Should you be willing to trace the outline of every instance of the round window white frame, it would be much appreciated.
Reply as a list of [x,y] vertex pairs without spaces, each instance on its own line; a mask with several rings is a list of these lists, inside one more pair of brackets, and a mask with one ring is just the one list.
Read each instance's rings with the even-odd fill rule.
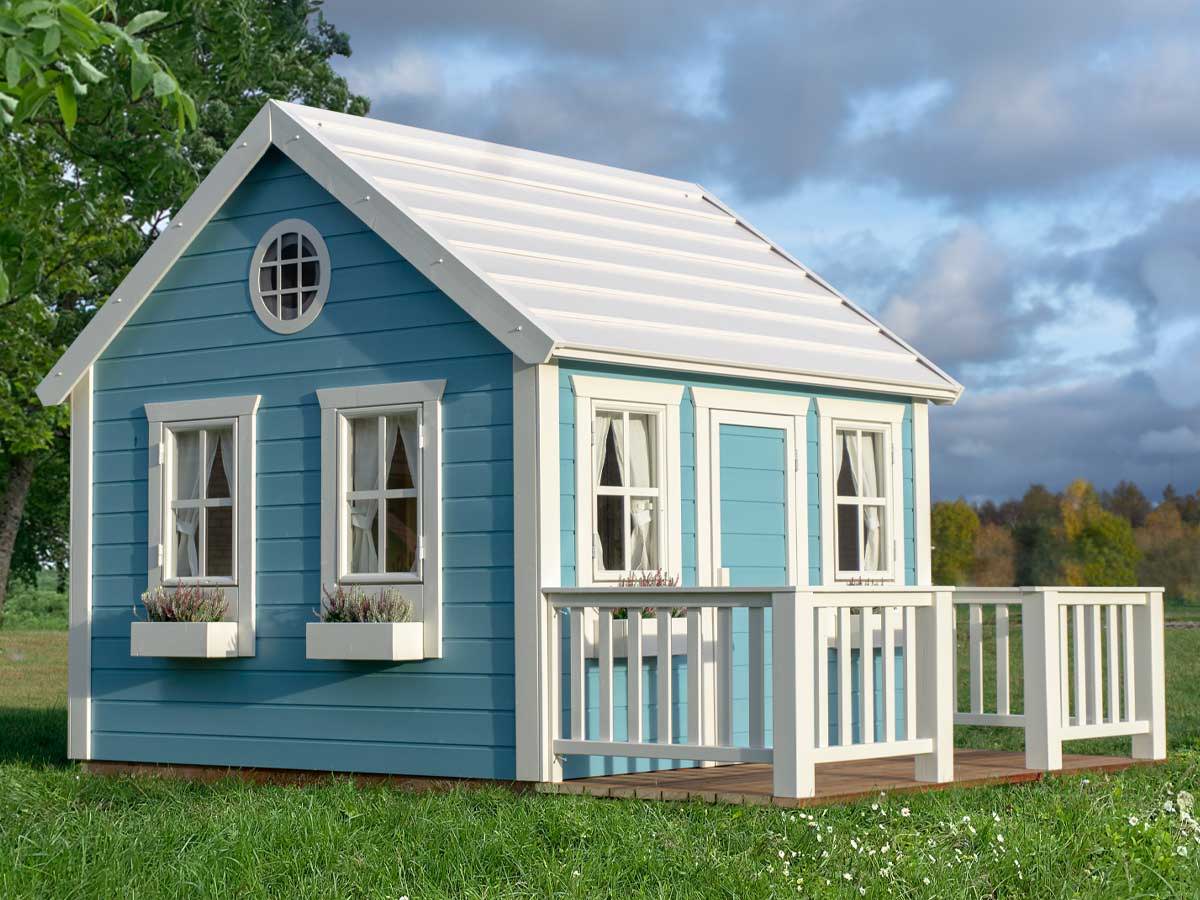
[[[317,318],[327,298],[332,277],[328,247],[318,230],[307,221],[293,218],[279,221],[268,229],[261,238],[252,255],[248,282],[252,305],[260,320],[272,331],[282,334],[292,334],[304,329]],[[320,268],[316,295],[308,309],[301,312],[296,319],[283,320],[269,310],[263,297],[260,282],[260,271],[267,248],[277,239],[286,233],[296,233],[310,242],[316,251],[317,261]],[[298,286],[297,293],[303,293]]]

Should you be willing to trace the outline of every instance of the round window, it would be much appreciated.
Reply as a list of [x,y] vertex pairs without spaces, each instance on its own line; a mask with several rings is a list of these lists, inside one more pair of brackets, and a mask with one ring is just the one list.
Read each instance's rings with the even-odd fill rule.
[[249,286],[253,305],[257,314],[266,326],[279,333],[295,333],[310,324],[320,312],[328,293],[330,274],[328,249],[320,234],[311,224],[299,219],[287,219],[271,227],[261,239],[252,258]]

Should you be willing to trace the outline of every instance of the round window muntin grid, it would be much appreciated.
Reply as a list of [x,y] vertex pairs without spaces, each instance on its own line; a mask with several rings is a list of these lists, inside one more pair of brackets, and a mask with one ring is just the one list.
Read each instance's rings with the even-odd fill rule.
[[[327,298],[331,274],[328,249],[320,233],[308,222],[298,219],[286,219],[275,224],[264,233],[252,255],[249,282],[252,305],[261,321],[274,332],[285,334],[295,333],[306,327],[317,317]],[[294,319],[280,319],[279,312],[284,295],[295,294],[298,314]],[[295,257],[283,258],[282,239],[291,234],[297,235]],[[284,267],[295,265],[297,284],[285,289],[281,283]],[[307,286],[304,275],[305,263],[317,264],[317,284]],[[273,288],[263,289],[262,282],[264,270],[273,272]],[[308,305],[304,308],[304,294],[315,293]],[[303,253],[305,240],[314,252],[310,254]]]

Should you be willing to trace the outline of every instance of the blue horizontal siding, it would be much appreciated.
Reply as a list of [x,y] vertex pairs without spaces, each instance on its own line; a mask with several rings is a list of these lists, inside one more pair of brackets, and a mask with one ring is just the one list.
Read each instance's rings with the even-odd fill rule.
[[[202,764],[269,766],[425,775],[512,778],[514,770],[513,615],[512,364],[509,352],[310,178],[272,150],[204,229],[97,362],[95,372],[92,692],[94,697],[93,750],[99,759]],[[320,388],[445,378],[443,408],[443,659],[397,664],[306,660],[304,632],[320,602]],[[129,657],[129,631],[135,599],[147,586],[147,428],[144,403],[246,394],[261,394],[258,419],[256,656],[223,660],[171,660]],[[295,335],[279,335],[264,327],[250,307],[247,280],[252,250],[268,226],[293,215],[320,229],[332,254],[331,291],[315,323]]]

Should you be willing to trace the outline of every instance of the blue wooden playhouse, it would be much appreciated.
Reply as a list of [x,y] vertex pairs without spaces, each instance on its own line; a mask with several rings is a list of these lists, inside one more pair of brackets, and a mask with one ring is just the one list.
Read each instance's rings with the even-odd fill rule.
[[[781,730],[811,712],[818,746],[876,741],[912,753],[928,749],[913,691],[925,664],[911,648],[935,599],[930,585],[928,403],[954,403],[961,386],[697,185],[274,101],[266,105],[38,388],[44,403],[72,402],[72,611],[70,645],[70,755],[76,759],[550,781],[594,771],[768,759]],[[135,600],[149,588],[219,586],[229,603],[225,620],[172,629],[134,620]],[[335,629],[317,621],[324,588],[402,596],[411,619]],[[785,625],[818,648],[781,683],[778,630]],[[780,613],[777,597],[788,590],[817,598],[815,618]],[[779,684],[801,698],[781,714]]]

